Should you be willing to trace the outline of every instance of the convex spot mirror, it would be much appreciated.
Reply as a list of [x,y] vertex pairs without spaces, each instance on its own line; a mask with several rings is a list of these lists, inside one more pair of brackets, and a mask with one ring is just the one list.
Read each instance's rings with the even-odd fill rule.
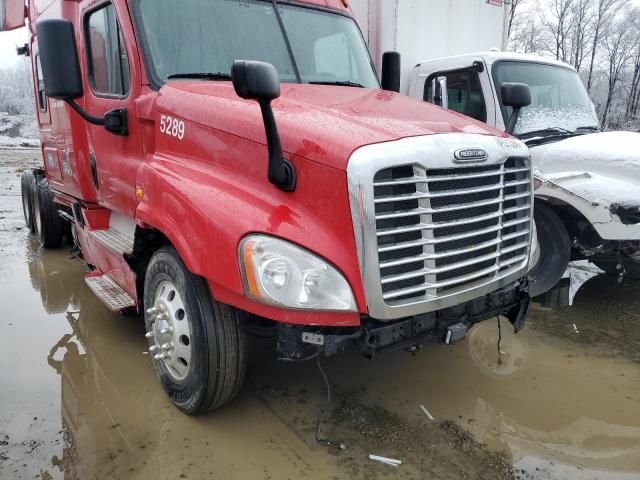
[[83,96],[83,86],[73,25],[70,21],[62,19],[49,19],[38,22],[36,26],[40,60],[46,95],[50,98],[66,100],[76,99]]

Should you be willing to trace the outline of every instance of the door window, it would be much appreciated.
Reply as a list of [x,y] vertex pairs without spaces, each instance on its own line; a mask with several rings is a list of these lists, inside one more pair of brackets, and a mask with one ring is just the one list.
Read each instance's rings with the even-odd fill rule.
[[130,81],[129,64],[121,29],[119,25],[113,5],[109,3],[103,7],[90,13],[86,25],[87,38],[89,57],[89,70],[91,86],[96,93],[109,96],[124,96],[128,94]]
[[47,112],[47,98],[45,92],[44,83],[41,65],[40,57],[38,54],[36,57],[36,68],[37,90],[37,99],[39,107],[42,112]]
[[487,118],[487,114],[481,85],[478,73],[474,70],[466,69],[453,71],[436,73],[429,76],[425,84],[424,96],[424,100],[433,103],[433,80],[437,80],[440,76],[447,78],[448,108],[457,112],[481,121],[486,122]]

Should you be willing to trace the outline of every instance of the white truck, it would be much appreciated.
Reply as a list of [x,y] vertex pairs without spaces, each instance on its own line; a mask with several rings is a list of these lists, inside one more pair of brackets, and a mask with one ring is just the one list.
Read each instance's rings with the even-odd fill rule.
[[524,83],[530,86],[532,105],[522,109],[512,133],[530,146],[536,177],[536,220],[539,248],[531,266],[530,287],[533,296],[544,293],[558,283],[570,260],[588,259],[608,273],[640,278],[640,134],[628,132],[601,132],[595,109],[576,71],[564,63],[537,56],[501,52],[508,6],[493,0],[452,0],[448,2],[422,2],[418,0],[356,0],[352,4],[372,51],[398,50],[401,54],[403,78],[401,92],[478,119],[505,131],[513,109],[502,106],[501,87],[503,83]]

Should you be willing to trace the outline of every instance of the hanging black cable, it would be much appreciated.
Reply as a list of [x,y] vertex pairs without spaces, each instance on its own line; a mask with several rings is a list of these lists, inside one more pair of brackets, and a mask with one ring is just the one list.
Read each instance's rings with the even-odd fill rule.
[[282,18],[279,9],[278,5],[277,0],[272,0],[274,10],[284,38],[285,43],[294,71],[296,78],[298,84],[302,83],[301,76],[297,64],[286,29]]
[[327,396],[326,401],[319,413],[316,423],[315,434],[316,442],[335,447],[341,450],[345,450],[347,447],[345,443],[340,440],[330,439],[321,433],[321,424],[328,409],[331,403],[331,387],[328,378],[321,365],[320,360],[321,352],[319,348],[316,357],[315,356],[317,366],[324,380],[325,386],[327,390]]

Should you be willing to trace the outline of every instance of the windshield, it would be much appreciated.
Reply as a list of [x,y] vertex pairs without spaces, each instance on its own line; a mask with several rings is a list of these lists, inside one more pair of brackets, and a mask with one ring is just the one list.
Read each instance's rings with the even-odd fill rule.
[[[134,12],[144,40],[149,65],[159,82],[165,82],[169,76],[190,73],[230,74],[233,61],[239,59],[264,61],[273,64],[283,82],[356,84],[371,88],[379,88],[379,83],[362,36],[354,20],[342,15],[312,8],[290,5],[277,5],[282,21],[282,28],[272,2],[257,0],[137,0]],[[291,48],[291,53],[287,45],[287,39]]]
[[[495,64],[494,71],[494,78],[498,92],[503,82],[527,83],[531,88],[532,105],[522,109],[514,133],[520,135],[553,127],[565,129],[574,132],[580,128],[592,128],[598,126],[598,120],[589,97],[577,73],[567,68],[537,63],[504,61]],[[502,107],[505,123],[513,112],[511,107]]]

